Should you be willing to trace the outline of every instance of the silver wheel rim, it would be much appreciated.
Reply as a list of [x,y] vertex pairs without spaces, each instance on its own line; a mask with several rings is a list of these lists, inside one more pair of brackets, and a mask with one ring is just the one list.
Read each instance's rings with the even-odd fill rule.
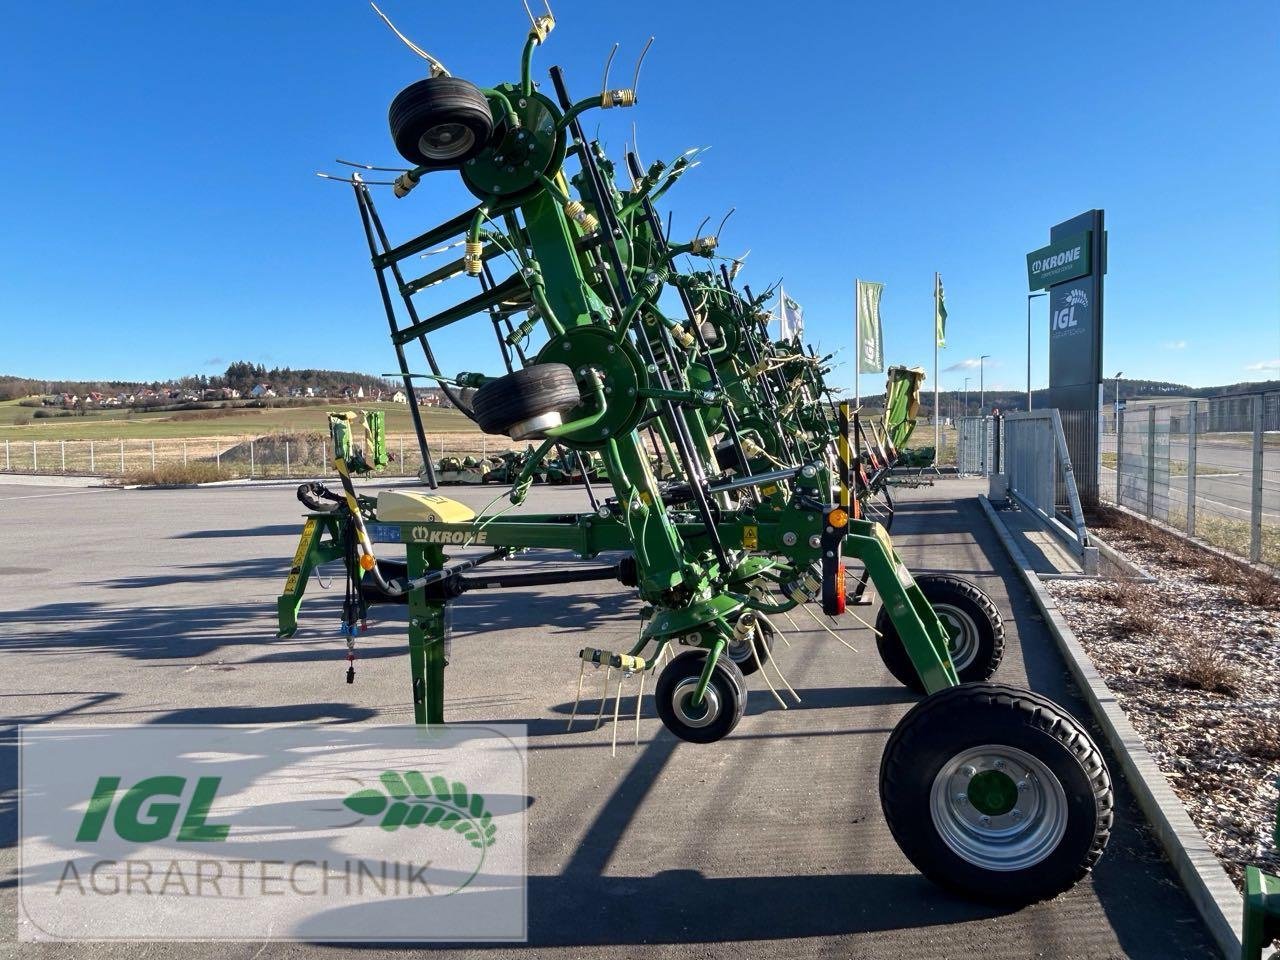
[[720,714],[721,708],[720,698],[714,686],[708,685],[701,703],[695,706],[691,701],[698,685],[698,677],[690,677],[682,680],[676,684],[672,694],[672,705],[674,713],[681,723],[690,728],[703,728],[714,722]]
[[977,625],[971,616],[959,608],[945,604],[934,604],[934,610],[948,632],[950,656],[955,670],[960,671],[972,664],[978,655],[979,645],[979,633]]
[[[937,774],[931,791],[930,808],[934,827],[949,848],[966,862],[987,870],[1003,872],[1023,870],[1042,862],[1056,849],[1066,831],[1068,811],[1064,786],[1041,760],[1015,747],[989,744],[965,750],[951,758]],[[975,791],[975,783],[1000,785],[1001,774],[1013,783],[1014,804],[1001,812],[980,800],[986,794]]]
[[475,142],[475,134],[467,125],[458,123],[444,123],[431,127],[419,137],[419,148],[424,155],[431,159],[444,160],[451,159],[467,152]]

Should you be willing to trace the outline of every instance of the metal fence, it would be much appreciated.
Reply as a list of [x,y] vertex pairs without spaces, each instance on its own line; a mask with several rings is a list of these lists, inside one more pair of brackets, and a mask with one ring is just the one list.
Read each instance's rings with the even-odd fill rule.
[[956,444],[956,462],[958,475],[988,476],[995,470],[997,461],[995,418],[989,416],[956,418],[957,439]]
[[[123,478],[168,467],[187,467],[193,479],[282,478],[327,476],[331,471],[332,444],[327,433],[176,439],[38,440],[4,440],[0,445],[0,472]],[[504,437],[471,432],[431,434],[427,436],[433,458],[494,456],[510,449],[523,449],[525,445]],[[388,435],[388,449],[391,461],[385,472],[393,476],[416,476],[423,464],[414,434]]]
[[1240,556],[1280,567],[1280,393],[1273,393],[1127,407],[1119,412],[1117,433],[1102,436],[1102,498],[1168,524]]
[[1067,412],[1051,409],[1006,414],[997,427],[1000,437],[1000,468],[1006,478],[1009,492],[1025,508],[1036,514],[1068,544],[1081,560],[1084,573],[1096,573],[1097,551],[1090,544],[1064,422]]

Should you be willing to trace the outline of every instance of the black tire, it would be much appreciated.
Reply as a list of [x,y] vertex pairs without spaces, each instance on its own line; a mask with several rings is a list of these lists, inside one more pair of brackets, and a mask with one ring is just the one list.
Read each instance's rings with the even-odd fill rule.
[[[916,577],[916,582],[951,634],[953,662],[961,683],[985,681],[995,674],[1003,658],[1005,643],[1003,621],[993,601],[973,583],[960,577],[944,574],[927,574]],[[925,689],[886,608],[882,605],[876,621],[878,651],[883,662],[895,679],[911,690],[923,694]]]
[[1058,705],[1037,694],[1002,685],[978,683],[943,690],[918,703],[893,730],[885,747],[880,770],[881,804],[892,835],[908,859],[931,881],[967,897],[994,903],[1023,905],[1056,896],[1082,879],[1102,855],[1113,823],[1114,792],[1105,761],[1086,731]]
[[722,655],[717,660],[702,704],[712,715],[692,718],[689,711],[693,709],[686,701],[701,674],[707,655],[704,650],[691,650],[677,656],[662,670],[655,687],[655,698],[658,714],[667,729],[680,739],[695,743],[710,743],[722,739],[734,729],[744,713],[747,696],[745,680],[737,665]]
[[[729,642],[724,651],[724,655],[737,665],[744,677],[755,673],[770,659],[774,633],[772,628],[765,620],[757,618],[758,632],[753,631],[751,643],[745,640],[738,643]],[[755,646],[760,662],[751,651],[751,645]]]
[[493,133],[494,122],[486,96],[473,84],[457,77],[439,76],[418,81],[403,89],[392,101],[388,116],[391,134],[400,155],[415,166],[456,167],[480,153],[489,143]]
[[472,403],[474,419],[484,432],[492,434],[506,434],[518,439],[536,437],[538,432],[510,431],[534,419],[550,413],[563,413],[580,404],[581,398],[572,370],[559,362],[532,365],[487,382],[476,391]]

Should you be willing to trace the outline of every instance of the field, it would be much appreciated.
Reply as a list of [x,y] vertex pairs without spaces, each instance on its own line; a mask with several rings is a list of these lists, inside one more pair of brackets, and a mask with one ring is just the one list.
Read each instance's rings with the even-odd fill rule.
[[[138,412],[122,409],[96,410],[81,416],[33,418],[37,408],[22,406],[18,400],[0,402],[0,441],[183,439],[259,436],[275,433],[298,433],[327,430],[325,415],[328,410],[364,409],[385,411],[388,433],[413,433],[409,408],[404,404],[335,400],[316,400],[312,406],[218,408],[205,410]],[[457,411],[423,408],[421,412],[426,430],[430,432],[474,432],[474,425]]]

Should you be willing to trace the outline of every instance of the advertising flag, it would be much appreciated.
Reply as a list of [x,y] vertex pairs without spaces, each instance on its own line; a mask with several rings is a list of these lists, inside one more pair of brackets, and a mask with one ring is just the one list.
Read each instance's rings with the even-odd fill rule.
[[858,373],[876,373],[884,371],[884,358],[881,319],[879,310],[883,284],[858,280],[856,284],[856,318],[859,346]]
[[780,335],[783,340],[797,340],[803,335],[803,308],[795,301],[786,295],[784,290],[780,285],[779,291],[780,325]]
[[947,314],[943,284],[939,276],[937,283],[935,310],[936,343],[938,347],[945,348],[946,344],[945,335],[945,329]]

